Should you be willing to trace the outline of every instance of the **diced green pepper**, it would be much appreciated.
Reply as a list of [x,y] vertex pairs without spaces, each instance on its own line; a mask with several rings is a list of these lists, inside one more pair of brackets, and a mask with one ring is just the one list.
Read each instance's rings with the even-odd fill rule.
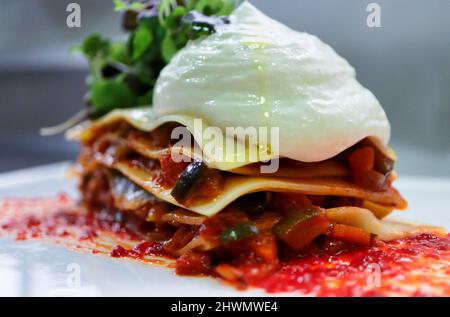
[[295,211],[290,215],[279,222],[273,229],[273,230],[277,237],[284,241],[291,247],[296,250],[299,250],[305,247],[312,242],[315,238],[321,234],[326,233],[329,225],[329,222],[324,212],[318,207],[309,206],[304,209]]
[[223,231],[220,235],[220,240],[225,244],[226,244],[239,241],[255,235],[259,233],[259,231],[255,223],[251,222],[247,222],[245,223],[241,223],[230,229]]

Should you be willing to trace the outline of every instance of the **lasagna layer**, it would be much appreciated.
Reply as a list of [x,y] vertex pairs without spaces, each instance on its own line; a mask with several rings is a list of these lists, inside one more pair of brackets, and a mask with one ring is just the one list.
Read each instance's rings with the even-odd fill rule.
[[[177,272],[183,274],[216,273],[228,279],[230,271],[220,264],[228,264],[232,268],[248,261],[263,264],[262,274],[268,273],[279,264],[279,259],[288,254],[324,252],[344,250],[357,245],[372,245],[376,240],[388,241],[405,237],[414,232],[437,232],[438,228],[393,222],[383,219],[395,209],[404,209],[408,205],[391,183],[397,178],[393,168],[395,157],[370,138],[365,139],[338,155],[322,162],[309,163],[280,158],[280,168],[275,174],[260,174],[261,161],[249,162],[243,165],[222,164],[220,169],[215,163],[200,161],[198,149],[189,147],[177,148],[170,135],[175,127],[187,128],[178,121],[165,122],[146,131],[138,128],[126,120],[118,119],[104,124],[95,123],[82,131],[82,151],[78,163],[83,201],[89,210],[101,215],[105,212],[121,216],[140,232],[144,240],[161,242],[165,251],[177,257]],[[173,154],[177,154],[184,159],[176,162]]]
[[[304,163],[281,159],[279,172],[272,174],[259,174],[259,162],[226,171],[213,169],[209,167],[204,167],[213,172],[215,189],[200,199],[192,199],[189,203],[178,200],[173,196],[173,191],[182,173],[189,164],[184,162],[173,162],[171,155],[175,152],[195,161],[196,157],[193,150],[183,148],[181,151],[171,145],[168,134],[173,125],[166,125],[151,132],[143,132],[134,128],[126,123],[122,122],[110,126],[109,130],[102,129],[85,141],[81,158],[82,166],[86,166],[93,161],[120,172],[134,182],[149,192],[164,201],[206,216],[211,216],[219,212],[236,199],[250,193],[267,191],[274,192],[288,192],[320,196],[348,197],[376,203],[388,208],[403,209],[407,208],[407,203],[391,185],[395,177],[395,172],[389,170],[384,176],[380,173],[374,172],[384,178],[380,188],[375,187],[381,184],[362,186],[365,182],[355,182],[347,157],[352,149],[332,159],[316,163]],[[353,150],[366,146],[367,140],[362,140]],[[206,192],[212,187],[205,183],[199,190]]]

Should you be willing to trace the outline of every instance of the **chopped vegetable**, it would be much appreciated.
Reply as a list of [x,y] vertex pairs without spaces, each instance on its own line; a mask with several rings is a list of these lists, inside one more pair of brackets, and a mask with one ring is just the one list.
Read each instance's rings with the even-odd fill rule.
[[352,173],[354,179],[357,184],[365,188],[375,191],[382,191],[386,190],[387,186],[387,182],[389,174],[383,174],[375,170],[375,151],[373,147],[369,146],[365,146],[356,150],[349,155],[348,159]]
[[391,159],[383,155],[378,155],[376,156],[375,165],[375,169],[379,172],[383,174],[387,174],[391,172],[392,172],[395,162]]
[[248,215],[241,211],[228,207],[223,211],[210,218],[207,218],[200,228],[200,235],[206,239],[219,243],[220,239],[219,237],[222,232],[237,225],[241,223],[245,223],[249,221]]
[[375,162],[375,152],[373,148],[374,147],[366,146],[358,149],[354,151],[349,155],[348,160],[350,164],[352,171],[356,172],[361,173],[373,170]]
[[279,238],[287,243],[291,247],[296,250],[299,250],[305,247],[309,244],[318,236],[327,232],[329,224],[327,216],[319,207],[310,206],[303,209],[296,209],[290,215],[283,219],[274,227],[273,231]]
[[114,174],[109,177],[110,186],[114,201],[116,207],[121,209],[128,210],[136,210],[149,203],[155,203],[156,199],[155,197],[131,181],[129,179],[118,174]]
[[375,156],[374,169],[378,172],[385,174],[392,172],[395,164],[396,159],[396,155],[392,148],[386,147],[378,140],[370,137],[365,139],[361,143],[362,145],[367,146],[373,147],[375,152]]
[[179,203],[185,203],[194,193],[198,186],[205,181],[207,174],[209,169],[205,163],[200,161],[197,161],[192,163],[184,170],[174,188],[172,189],[171,194]]
[[277,214],[272,214],[274,215],[270,215],[264,216],[255,220],[255,223],[257,227],[260,231],[267,230],[271,230],[280,220],[280,216]]
[[259,231],[255,223],[251,222],[246,222],[248,223],[243,223],[239,224],[232,228],[224,231],[220,234],[220,240],[225,244],[227,244],[243,240],[252,236],[256,235],[260,232]]
[[329,235],[330,237],[338,239],[346,242],[364,245],[370,245],[372,240],[372,235],[368,232],[362,229],[355,227],[346,225],[338,224],[334,224]]
[[129,87],[123,82],[111,80],[99,80],[94,83],[91,88],[91,101],[94,108],[101,112],[107,112],[115,108],[124,107],[128,107],[132,106],[135,102],[135,96]]
[[374,191],[383,191],[387,189],[388,185],[388,179],[389,173],[388,175],[384,175],[381,173],[374,171],[369,171],[364,174],[365,175],[357,176],[355,179],[357,183],[358,184],[365,188],[367,188]]

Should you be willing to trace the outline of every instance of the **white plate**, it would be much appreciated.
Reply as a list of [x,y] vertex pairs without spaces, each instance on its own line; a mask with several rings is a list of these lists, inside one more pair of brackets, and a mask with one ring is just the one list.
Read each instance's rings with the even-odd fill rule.
[[[263,296],[263,292],[258,290],[238,291],[210,278],[193,278],[176,276],[172,270],[130,261],[72,252],[60,247],[32,242],[17,242],[11,239],[0,238],[0,296]],[[444,226],[450,229],[450,179],[403,177],[395,184],[410,203],[409,211],[400,214],[400,218]],[[35,197],[50,196],[63,192],[76,196],[75,184],[63,177],[69,163],[61,163],[0,175],[0,198],[9,197]]]

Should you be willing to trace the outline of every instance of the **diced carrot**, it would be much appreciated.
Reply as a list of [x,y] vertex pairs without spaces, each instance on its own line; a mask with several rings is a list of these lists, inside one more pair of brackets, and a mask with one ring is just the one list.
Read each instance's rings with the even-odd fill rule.
[[372,237],[370,233],[362,229],[356,227],[339,224],[334,224],[329,235],[330,237],[338,239],[347,242],[364,245],[371,245]]
[[381,173],[374,170],[375,164],[375,151],[371,146],[366,146],[358,149],[349,155],[348,160],[352,173],[354,179],[357,184],[363,187],[376,191],[382,191],[387,189],[387,175]]
[[352,171],[359,173],[369,171],[374,169],[375,161],[375,152],[373,148],[369,146],[365,146],[358,149],[353,152],[349,155],[348,160],[351,166]]

